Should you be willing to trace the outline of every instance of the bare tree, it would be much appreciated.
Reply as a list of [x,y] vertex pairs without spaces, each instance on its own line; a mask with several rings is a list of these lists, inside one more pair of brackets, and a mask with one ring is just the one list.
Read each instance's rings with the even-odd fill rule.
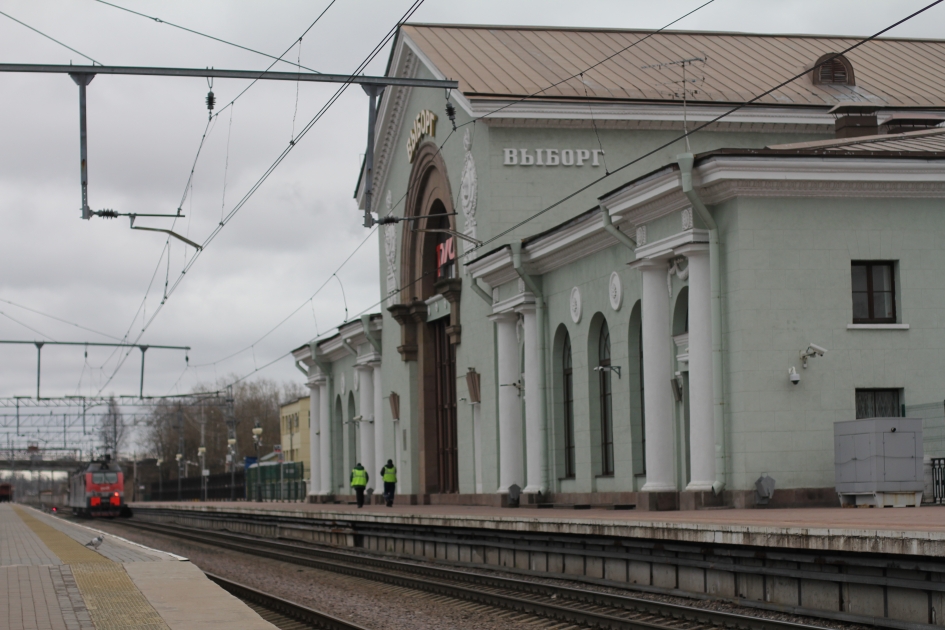
[[[229,412],[225,403],[226,395],[214,396],[212,392],[225,390],[225,380],[220,380],[215,386],[203,385],[196,387],[191,394],[207,393],[206,397],[195,396],[182,400],[179,419],[177,401],[166,401],[152,410],[142,437],[142,445],[151,456],[161,459],[165,462],[165,478],[176,479],[175,457],[178,452],[181,432],[184,438],[183,461],[199,462],[198,450],[203,432],[203,445],[206,449],[205,464],[212,474],[225,473],[228,450],[227,440],[230,436],[227,424]],[[287,397],[297,397],[305,391],[298,385],[262,379],[252,382],[241,382],[232,388],[233,402],[232,412],[236,423],[236,462],[242,461],[243,457],[255,453],[252,431],[257,422],[263,429],[261,454],[268,453],[274,444],[280,442],[280,403]]]
[[118,459],[118,453],[125,444],[127,440],[128,436],[127,426],[119,408],[119,406],[114,398],[109,399],[107,412],[101,417],[100,424],[98,428],[100,439],[104,453],[110,454],[114,459]]

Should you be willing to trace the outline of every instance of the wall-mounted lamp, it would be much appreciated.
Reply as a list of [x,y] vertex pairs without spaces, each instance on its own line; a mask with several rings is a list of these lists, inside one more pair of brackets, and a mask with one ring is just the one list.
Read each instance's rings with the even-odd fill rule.
[[673,377],[675,378],[671,378],[671,386],[673,394],[674,399],[677,403],[682,402],[683,398],[683,392],[681,384],[679,378]]
[[480,376],[475,370],[475,368],[469,367],[465,376],[467,384],[467,388],[469,393],[469,400],[470,404],[474,404],[481,403]]
[[395,422],[400,420],[400,399],[398,394],[392,391],[389,397],[389,401],[391,409],[392,418]]
[[828,350],[811,342],[806,350],[800,352],[800,358],[803,363],[802,365],[806,370],[807,366],[808,358],[816,356],[822,357]]
[[597,366],[593,368],[594,371],[605,372],[615,372],[620,380],[621,376],[621,366]]
[[504,384],[500,384],[500,387],[514,387],[518,390],[518,394],[521,395],[524,388],[521,379],[512,383]]

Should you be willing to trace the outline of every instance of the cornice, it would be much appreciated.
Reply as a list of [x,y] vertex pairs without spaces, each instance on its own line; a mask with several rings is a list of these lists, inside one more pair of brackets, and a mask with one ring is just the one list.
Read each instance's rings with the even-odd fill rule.
[[503,248],[469,263],[465,266],[474,279],[482,279],[493,288],[519,277],[512,267],[512,256],[509,247]]
[[[375,128],[375,162],[374,198],[378,203],[383,197],[380,191],[386,190],[388,177],[396,149],[397,142],[406,115],[406,111],[413,88],[388,86],[381,101]],[[416,78],[419,62],[413,47],[405,45],[402,40],[395,53],[392,66],[396,70],[390,75],[404,78]],[[357,193],[358,208],[363,210],[364,181],[362,177]],[[379,205],[373,209],[377,211]]]
[[493,306],[493,314],[507,314],[517,312],[516,309],[526,305],[533,305],[535,301],[534,295],[529,292],[523,292],[496,303]]
[[799,158],[778,156],[774,157],[713,157],[698,166],[694,172],[704,202],[712,205],[737,197],[798,197],[821,198],[860,197],[877,198],[945,198],[945,164],[940,161],[863,158],[831,158],[809,157]]
[[683,253],[675,251],[695,243],[708,243],[708,231],[701,229],[690,229],[642,246],[636,249],[636,257],[638,261],[668,258]]
[[[680,103],[667,104],[645,103],[603,103],[539,101],[520,101],[504,99],[487,99],[471,97],[472,115],[482,118],[487,124],[502,126],[517,126],[519,121],[545,121],[545,126],[557,120],[595,122],[599,127],[618,122],[677,123],[681,126],[683,121],[683,111]],[[726,116],[724,125],[774,125],[782,131],[786,126],[796,128],[800,131],[811,131],[824,133],[832,129],[836,117],[827,113],[830,108],[764,107],[746,107]],[[711,121],[725,111],[732,109],[730,105],[690,105],[686,108],[686,118],[690,123],[702,123]],[[499,108],[503,108],[493,116],[488,115]]]
[[[321,358],[330,363],[351,356],[348,350],[344,346],[342,341],[346,341],[352,346],[356,348],[370,343],[365,335],[361,321],[355,320],[340,327],[338,331],[315,341]],[[295,360],[305,362],[308,366],[312,365],[310,349],[308,345],[297,348],[292,353]],[[373,314],[370,324],[371,333],[376,339],[380,338],[383,327],[382,319],[378,314]],[[375,352],[372,345],[370,350],[361,356]]]

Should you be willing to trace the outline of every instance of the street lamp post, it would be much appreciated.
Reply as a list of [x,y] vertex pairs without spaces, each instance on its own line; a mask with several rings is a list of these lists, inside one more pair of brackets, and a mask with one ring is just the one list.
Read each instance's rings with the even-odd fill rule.
[[260,473],[261,469],[259,465],[259,449],[261,442],[261,436],[263,432],[263,429],[257,420],[252,431],[256,460],[256,487],[255,489],[256,501],[261,501],[261,486]]
[[230,497],[231,501],[235,501],[235,475],[236,459],[235,450],[236,440],[234,436],[233,438],[228,438],[227,442],[230,455],[231,479]]
[[156,463],[158,468],[159,478],[159,500],[164,500],[163,493],[163,473],[162,469],[163,459],[158,458]]
[[201,490],[201,499],[205,502],[207,499],[206,493],[207,487],[207,482],[206,475],[204,474],[205,468],[205,462],[206,448],[202,446],[198,448],[198,453],[200,461]]
[[182,500],[182,491],[183,457],[182,453],[177,453],[175,457],[178,463],[177,493],[177,500],[180,501]]

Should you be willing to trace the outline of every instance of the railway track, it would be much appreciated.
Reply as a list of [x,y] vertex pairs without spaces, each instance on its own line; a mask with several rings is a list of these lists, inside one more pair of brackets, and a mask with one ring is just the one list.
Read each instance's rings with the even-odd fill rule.
[[362,626],[343,620],[327,614],[226,579],[213,574],[207,573],[208,578],[239,599],[245,602],[265,620],[282,630],[368,630]]
[[124,524],[144,530],[269,558],[457,599],[545,619],[555,626],[570,624],[587,627],[620,630],[692,630],[696,628],[726,628],[747,630],[823,630],[817,626],[660,602],[630,596],[609,594],[582,589],[450,569],[352,553],[310,545],[283,542],[218,531],[194,530],[171,525],[134,522]]

